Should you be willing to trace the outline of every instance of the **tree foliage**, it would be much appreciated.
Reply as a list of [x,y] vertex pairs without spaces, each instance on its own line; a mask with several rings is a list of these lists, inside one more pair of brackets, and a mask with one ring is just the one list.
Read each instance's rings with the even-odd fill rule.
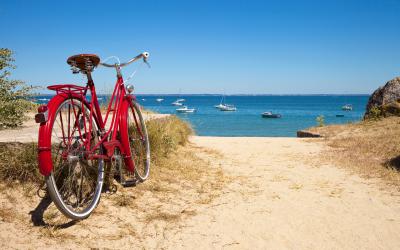
[[26,118],[25,113],[33,107],[33,103],[28,100],[28,98],[31,94],[33,87],[27,85],[22,81],[17,80],[13,80],[9,78],[11,74],[11,70],[15,69],[14,63],[13,53],[11,50],[4,48],[0,48],[0,128],[7,128],[20,126]]

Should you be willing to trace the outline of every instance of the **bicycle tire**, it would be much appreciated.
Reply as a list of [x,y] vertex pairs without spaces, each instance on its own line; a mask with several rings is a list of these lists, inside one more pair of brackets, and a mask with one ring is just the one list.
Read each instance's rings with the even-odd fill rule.
[[[89,119],[89,108],[86,102],[78,98],[66,98],[61,102],[59,102],[52,120],[50,129],[47,136],[51,136],[51,156],[53,167],[50,175],[46,176],[46,183],[49,195],[56,206],[64,215],[74,220],[81,220],[87,218],[93,211],[99,202],[103,184],[104,176],[104,161],[101,159],[93,160],[85,159],[82,153],[83,152],[82,145],[85,138],[92,147],[99,140],[98,125],[99,124],[95,116],[92,116],[92,120]],[[89,143],[89,133],[85,126],[91,123],[93,127]],[[66,122],[68,118],[69,129],[63,124],[63,116]],[[79,131],[78,127],[84,127],[85,131]],[[102,148],[100,147],[97,153],[102,154]],[[75,195],[75,208],[73,202],[73,195]],[[86,115],[78,116],[83,113]],[[59,128],[55,128],[58,124]],[[59,141],[55,141],[58,137]],[[64,131],[63,128],[69,131]]]
[[129,100],[126,111],[126,123],[121,127],[126,131],[122,131],[121,136],[128,136],[131,158],[134,163],[134,176],[138,181],[142,182],[149,178],[150,170],[150,146],[148,134],[145,122],[139,105],[134,99]]

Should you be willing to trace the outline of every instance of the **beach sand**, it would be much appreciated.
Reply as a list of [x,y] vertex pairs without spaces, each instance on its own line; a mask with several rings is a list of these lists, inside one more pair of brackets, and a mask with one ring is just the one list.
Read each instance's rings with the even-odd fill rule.
[[[166,204],[151,204],[155,206],[169,206],[183,216],[179,223],[173,220],[159,221],[149,224],[143,219],[134,219],[135,209],[127,207],[117,208],[107,197],[103,198],[93,216],[73,226],[55,231],[63,236],[50,237],[51,233],[43,234],[41,227],[34,227],[29,220],[29,213],[37,203],[37,197],[34,203],[25,203],[23,197],[17,198],[20,204],[15,209],[19,215],[15,221],[11,220],[0,222],[0,245],[2,249],[13,247],[21,248],[56,247],[65,248],[96,247],[104,248],[187,249],[323,249],[400,249],[400,193],[387,189],[379,180],[365,179],[324,162],[318,157],[324,147],[319,139],[314,140],[294,138],[257,138],[241,137],[229,138],[192,136],[190,146],[211,153],[202,155],[205,161],[209,161],[212,169],[220,168],[231,180],[222,189],[219,195],[208,203],[201,204],[191,201],[196,198],[182,182],[180,196],[162,201]],[[4,205],[11,193],[2,191],[0,202]],[[155,202],[150,193],[145,196],[149,203]],[[192,216],[184,216],[189,210]]]
[[234,181],[227,187],[225,193],[207,207],[201,209],[199,215],[186,222],[186,227],[178,233],[169,237],[167,247],[190,248],[194,246],[199,249],[219,248],[254,249],[358,249],[400,249],[400,194],[382,190],[378,180],[366,180],[348,173],[341,169],[319,162],[318,155],[322,149],[322,144],[315,140],[308,140],[296,138],[244,138],[193,137],[192,142],[199,146],[210,148],[220,152],[225,156],[221,168],[234,177]]

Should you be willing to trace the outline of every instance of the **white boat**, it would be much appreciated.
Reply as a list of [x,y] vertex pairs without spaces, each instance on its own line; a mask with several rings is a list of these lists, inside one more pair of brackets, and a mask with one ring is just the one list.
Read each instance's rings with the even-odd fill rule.
[[351,104],[347,104],[343,106],[342,105],[342,110],[349,111],[353,110],[353,108]]
[[225,96],[222,96],[220,103],[221,104],[215,105],[214,106],[214,107],[220,109],[225,107],[224,100],[225,100]]
[[179,100],[178,98],[176,102],[185,102],[185,99],[180,98]]
[[236,111],[237,109],[234,105],[226,104],[222,107],[218,109],[222,110],[220,111]]
[[161,98],[157,98],[156,100],[157,102],[161,102],[165,99]]
[[192,113],[196,111],[197,110],[193,108],[189,108],[186,106],[184,106],[175,110],[180,113]]
[[220,104],[213,106],[216,108],[220,109],[225,107],[225,104],[220,103]]
[[178,101],[172,102],[172,105],[177,106],[181,106],[184,104],[182,103],[177,100]]

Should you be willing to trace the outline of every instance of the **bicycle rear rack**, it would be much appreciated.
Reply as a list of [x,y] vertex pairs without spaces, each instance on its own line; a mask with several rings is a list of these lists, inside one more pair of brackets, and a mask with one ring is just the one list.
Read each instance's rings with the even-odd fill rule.
[[76,85],[70,84],[60,84],[58,85],[53,85],[46,87],[50,90],[56,91],[56,94],[61,94],[59,93],[68,94],[75,94],[84,95],[84,94],[88,89],[88,87],[84,87]]

